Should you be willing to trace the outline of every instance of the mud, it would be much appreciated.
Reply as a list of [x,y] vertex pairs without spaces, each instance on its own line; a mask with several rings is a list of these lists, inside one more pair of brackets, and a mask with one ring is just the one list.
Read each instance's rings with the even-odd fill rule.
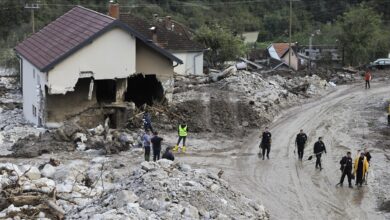
[[[229,181],[238,189],[251,198],[260,200],[270,211],[271,219],[388,219],[390,215],[386,212],[390,189],[388,168],[390,168],[388,150],[383,147],[377,145],[377,141],[387,141],[389,137],[376,137],[375,127],[385,126],[383,105],[390,91],[387,83],[374,83],[371,90],[362,90],[362,85],[342,86],[328,96],[288,110],[278,117],[270,124],[273,135],[273,141],[271,149],[271,159],[263,161],[257,157],[259,139],[258,131],[254,131],[239,147],[228,151],[215,154],[208,151],[185,157],[185,161],[190,161],[194,166],[211,167],[217,170],[222,168]],[[339,161],[346,151],[353,151],[353,158],[358,150],[364,147],[368,147],[373,157],[369,173],[368,184],[360,189],[335,188],[341,175],[339,169]],[[305,130],[309,138],[304,158],[311,154],[313,145],[319,136],[323,136],[329,153],[322,158],[324,170],[320,171],[314,168],[314,161],[308,161],[298,162],[294,153],[294,144],[295,136],[301,127]]]

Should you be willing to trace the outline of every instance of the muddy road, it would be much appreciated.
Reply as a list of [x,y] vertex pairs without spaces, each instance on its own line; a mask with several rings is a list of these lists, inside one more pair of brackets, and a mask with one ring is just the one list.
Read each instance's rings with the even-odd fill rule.
[[[373,83],[371,90],[364,90],[361,85],[341,86],[326,96],[287,110],[270,125],[273,138],[270,160],[262,160],[257,157],[259,141],[259,131],[254,131],[243,143],[237,143],[236,147],[225,152],[202,152],[194,155],[182,156],[186,162],[198,166],[225,170],[224,177],[236,188],[248,196],[261,201],[270,212],[272,219],[389,219],[389,214],[378,211],[378,198],[389,199],[389,182],[380,180],[389,178],[389,146],[376,146],[374,126],[386,126],[384,103],[390,99],[390,89],[389,82]],[[334,186],[340,181],[339,159],[349,150],[354,158],[358,149],[365,147],[369,147],[373,157],[367,185],[360,188],[349,189],[345,180],[343,188]],[[328,153],[322,157],[323,171],[315,170],[315,159],[308,161],[308,157],[313,151],[313,145],[319,136],[323,137]],[[298,161],[294,149],[295,138],[300,129],[304,129],[309,138],[306,148],[303,162]]]

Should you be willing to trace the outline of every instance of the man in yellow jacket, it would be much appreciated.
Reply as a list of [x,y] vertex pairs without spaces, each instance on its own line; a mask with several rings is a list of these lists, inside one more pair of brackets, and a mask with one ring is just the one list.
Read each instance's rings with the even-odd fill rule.
[[358,186],[362,186],[362,184],[369,167],[369,164],[366,157],[364,156],[364,152],[361,152],[359,157],[356,158],[354,162],[354,174],[356,179],[355,180],[355,184]]

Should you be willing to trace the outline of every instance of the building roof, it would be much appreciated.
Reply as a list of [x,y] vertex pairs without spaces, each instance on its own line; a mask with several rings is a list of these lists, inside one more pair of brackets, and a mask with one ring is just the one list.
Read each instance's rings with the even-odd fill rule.
[[[178,33],[177,31],[168,30],[161,22],[149,22],[145,20],[130,14],[120,14],[120,20],[140,33],[146,38],[151,40],[154,37],[150,29],[152,27],[156,28],[157,41],[159,46],[170,51],[175,52],[192,52],[203,51],[204,47],[200,44],[190,39],[187,34],[182,34],[183,30],[181,30],[182,28],[178,29]],[[175,28],[180,27],[175,25]]]
[[[289,43],[273,43],[267,48],[269,52],[271,57],[275,59],[279,59],[283,57],[289,50]],[[291,46],[294,52],[295,52],[295,43],[292,43]]]
[[15,47],[16,52],[21,56],[29,61],[41,71],[46,72],[75,52],[91,42],[95,39],[113,28],[118,27],[126,31],[142,41],[150,47],[165,56],[169,59],[182,64],[182,61],[167,51],[163,50],[134,30],[121,22],[111,17],[86,8],[80,6],[76,6],[69,11],[52,22],[39,31],[23,41]]

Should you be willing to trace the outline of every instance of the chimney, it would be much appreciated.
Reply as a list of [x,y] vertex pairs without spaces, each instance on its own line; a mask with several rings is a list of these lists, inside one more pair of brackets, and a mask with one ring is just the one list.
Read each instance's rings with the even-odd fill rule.
[[153,25],[150,29],[150,30],[152,33],[152,41],[156,44],[158,44],[157,33],[157,28],[154,26]]
[[119,9],[119,4],[114,0],[110,0],[109,5],[109,10],[108,15],[116,19],[119,19],[119,14],[120,16]]
[[165,21],[165,26],[167,30],[172,30],[172,23],[171,16],[166,16]]

